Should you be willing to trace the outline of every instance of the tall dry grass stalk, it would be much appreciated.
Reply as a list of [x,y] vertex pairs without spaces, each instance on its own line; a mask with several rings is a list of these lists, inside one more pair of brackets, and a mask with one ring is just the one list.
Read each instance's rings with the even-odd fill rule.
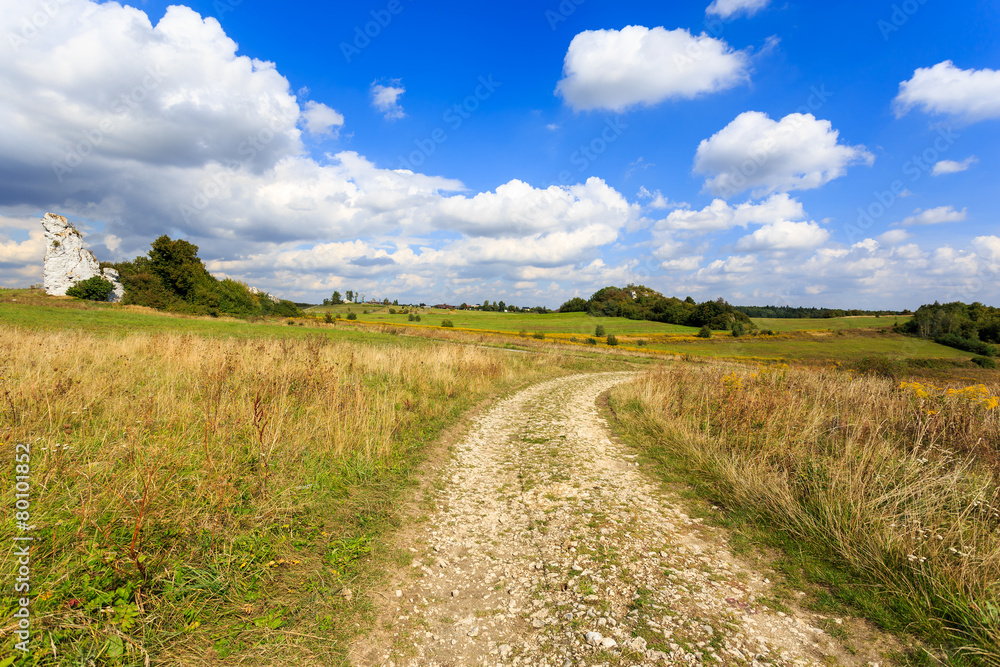
[[690,476],[713,500],[796,538],[861,577],[860,585],[873,585],[907,604],[927,635],[988,664],[1000,664],[1000,490],[997,483],[1000,425],[995,386],[952,390],[825,371],[707,365],[675,364],[662,366],[613,391],[612,404],[626,429]]
[[[308,540],[336,540],[337,526],[329,523],[332,509],[358,484],[393,466],[457,412],[491,392],[545,371],[555,357],[422,341],[395,344],[332,342],[329,338],[232,340],[183,335],[136,335],[117,339],[67,331],[46,333],[0,326],[0,440],[3,451],[3,505],[14,507],[14,445],[27,442],[31,448],[31,515],[36,543],[31,586],[36,637],[40,643],[46,632],[65,660],[66,645],[101,660],[153,650],[152,627],[166,639],[194,626],[179,590],[179,572],[197,572],[202,591],[265,566],[257,562],[276,550],[266,531],[296,519],[309,528]],[[0,568],[12,573],[17,561],[5,547]],[[3,524],[14,532],[12,511]],[[3,623],[5,641],[14,628]]]

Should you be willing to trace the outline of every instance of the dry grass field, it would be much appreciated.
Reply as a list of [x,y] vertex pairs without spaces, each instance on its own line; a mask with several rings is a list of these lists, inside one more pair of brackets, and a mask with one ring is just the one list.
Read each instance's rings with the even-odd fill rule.
[[827,602],[846,600],[884,627],[897,631],[915,631],[925,639],[937,659],[953,664],[1000,664],[1000,412],[997,383],[946,387],[826,370],[742,366],[712,362],[663,365],[612,391],[611,402],[620,429],[657,463],[669,478],[694,487],[700,495],[722,509],[734,524],[769,534],[770,545],[781,547],[794,565],[789,568],[823,585]]
[[[30,483],[28,531],[16,525],[13,511],[4,514],[5,535],[31,536],[30,585],[34,656],[50,664],[208,664],[218,660],[271,665],[280,652],[282,663],[339,664],[348,639],[364,626],[367,603],[361,593],[379,576],[378,538],[393,524],[393,505],[426,444],[458,416],[482,399],[530,381],[587,365],[556,352],[516,353],[482,347],[370,334],[371,343],[320,335],[287,337],[293,327],[267,327],[248,338],[171,333],[122,334],[0,326],[0,433],[3,507],[15,507],[15,476],[23,473]],[[8,541],[0,558],[4,573],[17,572],[17,557]],[[12,619],[12,599],[5,597],[3,619]],[[2,628],[7,650],[16,625]],[[213,323],[191,321],[196,329]]]

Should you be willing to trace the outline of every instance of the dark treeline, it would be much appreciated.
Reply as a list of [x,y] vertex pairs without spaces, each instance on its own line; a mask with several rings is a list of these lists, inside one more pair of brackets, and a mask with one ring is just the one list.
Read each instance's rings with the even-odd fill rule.
[[197,254],[198,247],[181,239],[173,240],[165,235],[155,240],[146,256],[140,256],[131,261],[101,264],[116,269],[125,290],[123,303],[144,306],[160,310],[215,316],[224,314],[239,317],[261,317],[270,315],[289,317],[302,315],[301,311],[293,302],[282,300],[274,301],[264,293],[253,294],[247,285],[231,279],[219,280],[210,274]]
[[791,319],[816,318],[816,319],[853,316],[873,316],[877,317],[899,315],[910,315],[909,311],[866,310],[856,309],[838,309],[807,307],[775,306],[768,305],[766,306],[733,306],[738,310],[753,318],[768,318]]
[[1000,344],[1000,309],[977,302],[970,304],[959,302],[943,304],[936,302],[933,304],[923,305],[914,313],[913,318],[899,327],[902,332],[934,340],[939,343],[985,356],[996,356],[996,349],[992,344]]
[[706,326],[715,330],[730,330],[737,322],[747,329],[754,328],[748,316],[721,299],[697,303],[690,297],[683,300],[673,297],[667,297],[645,286],[631,284],[623,288],[609,286],[597,291],[587,300],[578,297],[568,300],[559,308],[559,312],[585,312],[593,316],[622,317],[635,320],[650,320],[664,323],[700,327]]

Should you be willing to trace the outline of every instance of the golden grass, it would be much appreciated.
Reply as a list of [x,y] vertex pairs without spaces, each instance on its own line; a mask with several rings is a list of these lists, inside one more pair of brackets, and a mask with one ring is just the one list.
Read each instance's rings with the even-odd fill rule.
[[[58,663],[137,664],[148,654],[161,661],[200,662],[205,650],[253,662],[274,654],[259,647],[314,637],[305,662],[322,663],[339,660],[359,605],[335,596],[356,578],[378,523],[391,520],[393,496],[415,452],[446,423],[483,396],[556,370],[564,359],[556,353],[517,353],[430,341],[375,345],[316,337],[301,340],[262,338],[242,340],[171,334],[106,337],[71,331],[46,332],[0,326],[0,439],[3,451],[3,505],[14,506],[15,445],[30,444],[31,523],[35,525],[31,584],[34,648]],[[3,607],[3,643],[13,642],[10,609]],[[6,574],[17,568],[11,549],[4,549],[0,565]],[[6,535],[17,533],[12,510],[3,517]]]
[[974,664],[1000,664],[1000,492],[997,481],[1000,470],[1000,412],[995,385],[950,390],[836,372],[773,367],[753,369],[724,364],[677,364],[661,366],[611,393],[621,426],[669,468],[685,471],[686,478],[718,504],[784,534],[858,577],[858,586],[873,586],[873,598],[890,599],[930,641],[956,652]]

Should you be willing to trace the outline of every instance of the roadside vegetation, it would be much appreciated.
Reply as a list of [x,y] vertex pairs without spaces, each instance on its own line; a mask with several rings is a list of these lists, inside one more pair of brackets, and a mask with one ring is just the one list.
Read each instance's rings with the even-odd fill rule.
[[[395,523],[395,506],[425,448],[445,427],[478,401],[528,382],[571,370],[597,368],[593,361],[552,350],[522,353],[339,327],[262,325],[236,320],[169,316],[127,306],[97,305],[74,300],[38,297],[39,306],[26,305],[21,290],[5,299],[0,327],[0,433],[3,506],[14,507],[15,445],[30,446],[32,550],[31,575],[33,655],[46,664],[272,664],[278,655],[315,664],[342,664],[349,640],[369,623],[367,593],[386,559],[404,557],[384,550],[378,538]],[[0,557],[3,572],[15,572],[17,558],[6,548]],[[12,511],[3,517],[6,535],[16,534]],[[13,645],[12,627],[2,628],[4,650]],[[3,599],[2,618],[11,619],[10,597]]]
[[754,367],[716,362],[663,364],[611,392],[610,401],[618,429],[656,464],[666,478],[689,487],[718,508],[741,535],[783,551],[778,568],[818,586],[817,594],[803,602],[789,592],[787,604],[807,603],[818,611],[836,614],[852,608],[888,630],[920,636],[931,654],[914,651],[906,660],[915,664],[1000,665],[1000,394],[996,374],[984,374],[987,384],[946,385],[892,379],[892,368],[869,359],[862,374],[833,369],[796,369],[781,365]]

